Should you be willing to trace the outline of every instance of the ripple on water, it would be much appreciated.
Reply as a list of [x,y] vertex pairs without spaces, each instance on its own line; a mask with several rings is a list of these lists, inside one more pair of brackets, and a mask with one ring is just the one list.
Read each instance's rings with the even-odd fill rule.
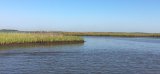
[[110,37],[84,37],[86,42],[83,44],[74,44],[62,45],[46,46],[40,47],[42,46],[32,47],[22,47],[10,48],[7,50],[0,51],[0,74],[129,74],[127,73],[134,74],[160,74],[160,52],[159,39],[151,38],[130,38]]

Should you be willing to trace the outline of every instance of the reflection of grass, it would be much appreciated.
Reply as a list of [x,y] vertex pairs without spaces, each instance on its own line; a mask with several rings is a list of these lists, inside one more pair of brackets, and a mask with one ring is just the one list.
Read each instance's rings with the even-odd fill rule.
[[70,36],[56,35],[45,33],[0,33],[0,45],[10,44],[14,44],[29,43],[45,43],[60,42],[83,42],[83,38],[75,36]]
[[63,32],[62,34],[70,36],[109,36],[122,37],[160,37],[160,34],[158,33],[132,33],[118,32]]
[[80,46],[84,44],[80,42],[68,42],[64,43],[65,42],[61,43],[33,43],[27,44],[29,43],[25,44],[18,44],[10,45],[6,45],[0,46],[0,50],[7,50],[21,48],[36,48],[39,47],[37,48],[49,47],[58,46],[62,46],[62,43],[64,47],[65,46],[78,46],[76,45]]

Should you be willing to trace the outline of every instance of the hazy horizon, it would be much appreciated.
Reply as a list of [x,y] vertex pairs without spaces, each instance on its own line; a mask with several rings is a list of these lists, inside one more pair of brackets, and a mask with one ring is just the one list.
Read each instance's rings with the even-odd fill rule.
[[0,29],[14,29],[24,31],[55,31],[84,32],[139,32],[156,33],[160,33],[160,28],[159,30],[160,24],[160,8],[160,1],[158,0],[0,0]]

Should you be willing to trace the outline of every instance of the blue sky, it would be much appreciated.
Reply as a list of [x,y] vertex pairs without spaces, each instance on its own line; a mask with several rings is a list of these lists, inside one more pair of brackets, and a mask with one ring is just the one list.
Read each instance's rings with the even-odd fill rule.
[[4,29],[4,28],[8,29],[29,30],[38,30],[43,31],[41,30],[50,31],[76,31],[86,32],[84,31],[91,32],[160,32],[160,1],[158,0],[0,0],[0,29]]

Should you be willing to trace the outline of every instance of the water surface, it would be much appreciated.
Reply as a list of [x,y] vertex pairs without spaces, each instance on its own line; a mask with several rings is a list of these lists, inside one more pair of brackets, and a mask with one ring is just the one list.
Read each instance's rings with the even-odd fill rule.
[[84,37],[86,42],[81,44],[70,44],[60,45],[38,46],[24,46],[4,47],[0,47],[0,74],[160,74],[160,39],[156,38],[130,38],[110,37]]

